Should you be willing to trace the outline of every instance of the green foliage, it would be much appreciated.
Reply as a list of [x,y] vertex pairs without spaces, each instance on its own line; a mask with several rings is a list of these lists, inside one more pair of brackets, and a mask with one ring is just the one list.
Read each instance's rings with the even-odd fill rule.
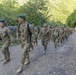
[[46,23],[49,17],[46,13],[47,11],[48,13],[47,3],[49,2],[46,0],[29,0],[27,3],[27,4],[22,5],[20,8],[20,12],[25,13],[27,17],[27,20],[30,22],[34,21],[36,25],[42,25],[45,21]]
[[[16,1],[18,0],[0,0],[0,19],[5,19],[7,21],[9,25],[17,25],[16,19],[17,20],[19,14],[25,14],[28,22],[34,21],[37,26],[39,27],[43,25],[43,23],[54,20],[55,22],[57,21],[61,21],[62,23],[66,23],[66,20],[71,13],[75,10],[76,6],[76,0],[27,0],[27,2],[22,2],[25,4],[21,5],[18,5],[20,4]],[[76,23],[74,21],[73,20],[72,24]]]
[[7,24],[14,25],[15,25],[15,19],[16,21],[18,11],[16,10],[18,10],[18,6],[19,6],[17,2],[15,1],[17,0],[4,0],[4,2],[3,0],[1,4],[0,2],[0,19],[4,19],[9,23]]
[[64,24],[62,22],[58,21],[56,21],[52,20],[52,21],[47,23],[48,25],[55,26],[64,26]]
[[18,23],[16,21],[19,14],[25,14],[28,22],[34,21],[36,25],[42,25],[45,21],[46,23],[49,17],[47,14],[48,12],[48,7],[47,9],[48,1],[46,0],[30,0],[26,3],[25,4],[20,6],[18,2],[15,1],[17,0],[3,0],[2,4],[1,2],[0,5],[0,17],[1,19],[5,19],[8,23],[10,25],[15,25]]
[[66,22],[69,27],[76,27],[76,10],[67,18]]
[[50,20],[57,20],[63,22],[61,23],[66,23],[66,21],[68,17],[76,8],[76,0],[49,0],[50,2],[49,8],[50,12],[49,15],[51,12],[52,17],[51,15]]

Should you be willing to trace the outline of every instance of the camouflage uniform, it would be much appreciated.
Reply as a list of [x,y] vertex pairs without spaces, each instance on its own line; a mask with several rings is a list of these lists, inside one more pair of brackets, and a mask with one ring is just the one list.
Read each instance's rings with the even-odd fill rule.
[[[25,62],[26,57],[28,59],[29,59],[29,55],[28,51],[30,43],[30,39],[28,34],[27,23],[26,24],[22,24],[20,25],[19,30],[20,34],[21,46],[23,50],[22,58],[22,62],[20,63],[24,64]],[[34,31],[32,26],[30,24],[29,26],[30,30],[32,33],[32,42],[35,38]],[[27,40],[28,40],[28,41],[27,42]]]
[[10,45],[10,37],[8,33],[9,31],[7,27],[2,27],[4,28],[0,28],[0,36],[2,39],[3,46],[2,46],[1,50],[4,56],[6,62],[7,61],[10,59],[9,47]]
[[43,27],[39,35],[39,36],[42,35],[42,41],[41,42],[44,47],[44,52],[46,52],[46,51],[45,42],[47,46],[48,43],[49,37],[49,30],[47,28],[45,31]]
[[54,37],[54,41],[55,47],[56,48],[59,41],[58,42],[59,37],[59,33],[58,28],[55,28],[54,35],[53,33]]
[[37,27],[34,27],[35,35],[35,40],[37,46],[38,43],[38,31]]

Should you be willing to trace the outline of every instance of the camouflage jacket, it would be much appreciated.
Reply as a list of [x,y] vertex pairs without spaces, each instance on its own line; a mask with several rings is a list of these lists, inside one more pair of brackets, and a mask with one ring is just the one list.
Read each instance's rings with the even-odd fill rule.
[[[28,40],[30,40],[30,36],[28,34],[27,23],[25,24],[20,24],[19,29],[18,28],[20,36],[20,40],[24,42]],[[29,28],[32,34],[31,38],[33,42],[35,39],[35,33],[33,28],[31,24],[29,24]]]
[[43,27],[38,36],[40,36],[41,34],[42,38],[43,39],[49,39],[49,30],[48,29],[46,30],[45,31]]
[[2,27],[4,28],[0,28],[0,37],[2,38],[2,42],[5,43],[7,40],[10,41],[9,29],[6,27]]

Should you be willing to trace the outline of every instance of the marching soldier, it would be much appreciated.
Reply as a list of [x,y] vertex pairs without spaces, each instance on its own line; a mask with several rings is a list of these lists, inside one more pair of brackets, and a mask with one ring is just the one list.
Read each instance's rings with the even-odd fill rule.
[[9,60],[10,62],[10,55],[9,51],[10,41],[9,29],[5,26],[5,21],[4,20],[0,20],[0,36],[2,40],[3,45],[1,49],[1,50],[3,54],[5,59],[3,64],[6,64]]
[[48,24],[44,24],[42,29],[40,33],[39,32],[39,36],[42,35],[42,41],[41,42],[44,48],[44,52],[43,52],[45,55],[46,51],[49,38],[49,31],[47,25]]
[[59,32],[57,27],[56,26],[54,33],[54,38],[55,50],[56,50],[58,43],[59,39],[58,41],[59,37]]
[[[29,64],[30,63],[28,50],[29,48],[30,43],[31,41],[33,46],[34,44],[35,39],[34,41],[35,37],[33,27],[29,24],[28,24],[26,20],[25,15],[19,15],[19,19],[17,20],[19,20],[19,24],[20,24],[18,28],[19,34],[20,32],[20,36],[21,40],[20,38],[21,42],[21,46],[23,50],[22,58],[20,67],[19,68],[17,71],[17,73],[19,73],[23,71],[23,66]],[[18,40],[18,37],[17,38]]]

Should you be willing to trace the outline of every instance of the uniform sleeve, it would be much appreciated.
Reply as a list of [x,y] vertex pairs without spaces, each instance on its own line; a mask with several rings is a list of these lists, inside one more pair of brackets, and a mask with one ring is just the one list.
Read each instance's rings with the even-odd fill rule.
[[16,36],[18,39],[19,35],[19,27],[17,27],[16,32]]
[[21,24],[18,24],[18,27],[16,29],[16,37],[18,38],[20,35],[20,30],[19,29]]

